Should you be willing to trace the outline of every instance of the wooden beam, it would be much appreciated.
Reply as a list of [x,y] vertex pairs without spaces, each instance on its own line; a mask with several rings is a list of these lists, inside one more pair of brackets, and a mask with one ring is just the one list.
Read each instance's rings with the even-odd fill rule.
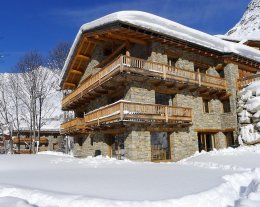
[[79,53],[76,57],[81,59],[88,60],[90,59],[90,57],[80,54]]
[[146,45],[148,44],[148,42],[143,40],[132,38],[125,35],[116,34],[109,32],[107,35],[111,38],[119,39],[120,40],[129,41],[137,44]]
[[70,73],[78,74],[76,75],[82,75],[84,73],[78,70],[72,69],[71,68]]
[[103,44],[104,46],[106,42],[99,40],[98,40],[91,38],[87,37],[89,38],[85,37],[84,40],[88,42],[103,46]]
[[99,64],[95,67],[98,68],[102,67],[108,63],[116,57],[120,52],[127,44],[127,42],[125,42],[121,45],[111,54]]
[[68,82],[63,83],[67,86],[69,86],[75,88],[76,86],[76,84]]

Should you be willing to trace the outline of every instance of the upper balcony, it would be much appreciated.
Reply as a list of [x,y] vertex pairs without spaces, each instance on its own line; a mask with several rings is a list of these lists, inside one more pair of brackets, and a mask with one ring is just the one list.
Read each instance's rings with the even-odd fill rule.
[[99,127],[103,125],[109,125],[114,123],[123,122],[135,123],[139,123],[170,124],[174,124],[187,125],[191,124],[192,120],[192,108],[175,107],[163,105],[155,104],[149,104],[130,102],[122,100],[106,106],[105,106],[85,114],[85,123],[86,127],[93,128],[97,126]]
[[238,79],[237,83],[237,87],[239,90],[245,87],[251,83],[255,81],[259,81],[260,79],[260,74],[254,74],[256,75],[249,76],[244,78]]
[[77,118],[73,119],[69,121],[65,122],[61,124],[60,129],[61,134],[68,134],[79,133],[84,132],[85,128],[84,118]]
[[[68,110],[73,109],[79,104],[83,101],[83,102],[88,99],[93,99],[96,91],[100,90],[104,91],[106,88],[101,86],[109,82],[119,74],[132,75],[130,74],[138,75],[139,78],[143,78],[145,80],[151,80],[156,81],[162,84],[168,82],[167,88],[170,88],[179,90],[186,89],[188,86],[192,88],[190,90],[194,91],[204,89],[201,91],[209,91],[206,89],[210,89],[216,93],[220,92],[221,93],[226,92],[226,82],[224,78],[217,77],[202,73],[177,68],[177,67],[132,57],[126,56],[119,56],[110,64],[101,69],[100,71],[85,79],[79,87],[67,96],[63,98],[62,103],[62,110]],[[159,87],[155,87],[156,89]]]

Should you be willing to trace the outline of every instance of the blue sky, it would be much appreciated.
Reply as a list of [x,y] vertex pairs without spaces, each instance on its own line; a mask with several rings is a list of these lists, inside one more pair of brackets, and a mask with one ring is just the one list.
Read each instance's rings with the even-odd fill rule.
[[223,34],[236,24],[243,14],[250,0],[90,0],[0,0],[0,52],[4,52],[6,56],[3,62],[0,63],[0,72],[8,72],[12,71],[14,66],[19,58],[25,53],[32,50],[37,50],[45,55],[60,41],[73,41],[80,26],[85,23],[113,12],[123,10],[139,10],[149,12],[172,20],[190,27],[212,34]]

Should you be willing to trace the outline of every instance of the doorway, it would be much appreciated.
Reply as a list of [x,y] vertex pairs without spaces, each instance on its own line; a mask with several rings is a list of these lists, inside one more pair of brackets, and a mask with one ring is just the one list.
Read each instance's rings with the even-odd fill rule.
[[154,161],[170,160],[171,159],[170,146],[170,139],[167,132],[151,132],[151,160]]
[[213,133],[198,133],[198,144],[199,152],[201,152],[203,150],[209,152],[207,151],[212,151],[215,146],[215,138]]
[[114,158],[121,160],[125,158],[125,151],[124,140],[124,136],[122,135],[112,135],[114,136],[109,136],[108,146],[108,156]]

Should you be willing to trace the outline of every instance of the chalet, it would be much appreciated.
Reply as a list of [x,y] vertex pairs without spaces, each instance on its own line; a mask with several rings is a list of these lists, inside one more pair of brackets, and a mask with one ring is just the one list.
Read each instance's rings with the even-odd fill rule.
[[64,93],[61,108],[65,111],[74,111],[75,117],[61,125],[61,133],[65,136],[74,138],[74,156],[90,156],[101,155],[113,157],[120,159],[126,158],[131,160],[150,161],[176,161],[189,156],[199,150],[209,151],[215,148],[224,148],[235,144],[237,137],[237,122],[236,99],[237,90],[247,84],[243,78],[251,82],[260,70],[260,52],[247,46],[225,41],[213,36],[184,26],[169,20],[147,13],[135,11],[125,11],[111,14],[84,25],[80,28],[66,61],[61,75],[60,86]]

